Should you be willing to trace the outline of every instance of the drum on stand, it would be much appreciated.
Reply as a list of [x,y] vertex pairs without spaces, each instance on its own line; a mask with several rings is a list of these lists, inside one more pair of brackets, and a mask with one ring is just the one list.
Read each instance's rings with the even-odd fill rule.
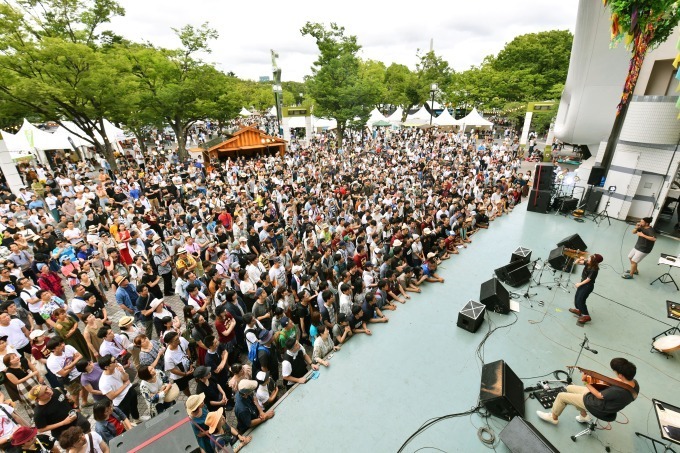
[[658,351],[667,354],[680,350],[680,335],[667,335],[660,338],[653,342],[653,348]]

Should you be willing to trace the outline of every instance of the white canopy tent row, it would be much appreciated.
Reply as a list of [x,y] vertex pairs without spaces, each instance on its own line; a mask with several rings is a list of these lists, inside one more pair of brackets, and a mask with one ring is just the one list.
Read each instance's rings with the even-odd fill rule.
[[244,107],[243,106],[241,110],[239,113],[240,116],[248,117],[253,115],[253,113],[249,111]]
[[[42,163],[46,163],[46,157],[43,151],[60,149],[71,150],[74,146],[83,148],[92,147],[91,143],[80,137],[88,137],[85,132],[72,122],[68,121],[63,122],[64,126],[60,126],[53,132],[43,131],[24,119],[23,125],[15,135],[5,131],[0,131],[8,151],[23,156],[29,153],[34,153]],[[104,128],[108,140],[117,151],[123,152],[118,140],[126,140],[125,132],[104,118]],[[97,133],[96,138],[101,144],[105,140]]]

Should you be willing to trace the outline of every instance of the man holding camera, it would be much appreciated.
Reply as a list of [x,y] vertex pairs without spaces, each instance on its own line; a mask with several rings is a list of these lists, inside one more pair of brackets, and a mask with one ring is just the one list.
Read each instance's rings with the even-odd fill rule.
[[635,274],[639,274],[637,268],[639,263],[652,251],[656,238],[656,234],[651,226],[652,218],[650,217],[643,217],[636,225],[632,232],[639,237],[634,247],[628,255],[631,265],[631,269],[625,272],[621,277],[625,279],[632,279]]

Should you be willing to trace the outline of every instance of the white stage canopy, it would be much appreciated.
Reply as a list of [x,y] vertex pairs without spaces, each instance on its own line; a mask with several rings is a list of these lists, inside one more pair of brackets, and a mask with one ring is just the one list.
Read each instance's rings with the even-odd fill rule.
[[397,125],[401,124],[403,115],[403,109],[402,107],[398,107],[387,119],[390,123]]
[[461,126],[462,124],[460,120],[456,120],[449,112],[448,109],[444,109],[442,113],[437,117],[433,119],[433,124],[438,126],[445,127]]

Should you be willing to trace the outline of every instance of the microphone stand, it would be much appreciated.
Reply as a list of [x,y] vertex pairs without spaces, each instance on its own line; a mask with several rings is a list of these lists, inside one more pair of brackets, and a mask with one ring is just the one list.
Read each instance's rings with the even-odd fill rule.
[[524,298],[530,301],[532,309],[533,307],[533,303],[530,299],[538,293],[529,293],[532,286],[533,280],[533,275],[536,269],[537,263],[542,260],[539,258],[535,260],[526,264],[521,267],[525,267],[531,265],[531,274],[527,288],[523,295]]
[[580,358],[584,349],[586,349],[590,350],[588,346],[589,346],[589,340],[586,334],[584,332],[584,338],[582,342],[581,341],[580,349],[575,362],[568,373],[567,383],[570,384],[573,382],[572,376],[575,369],[578,364]]

